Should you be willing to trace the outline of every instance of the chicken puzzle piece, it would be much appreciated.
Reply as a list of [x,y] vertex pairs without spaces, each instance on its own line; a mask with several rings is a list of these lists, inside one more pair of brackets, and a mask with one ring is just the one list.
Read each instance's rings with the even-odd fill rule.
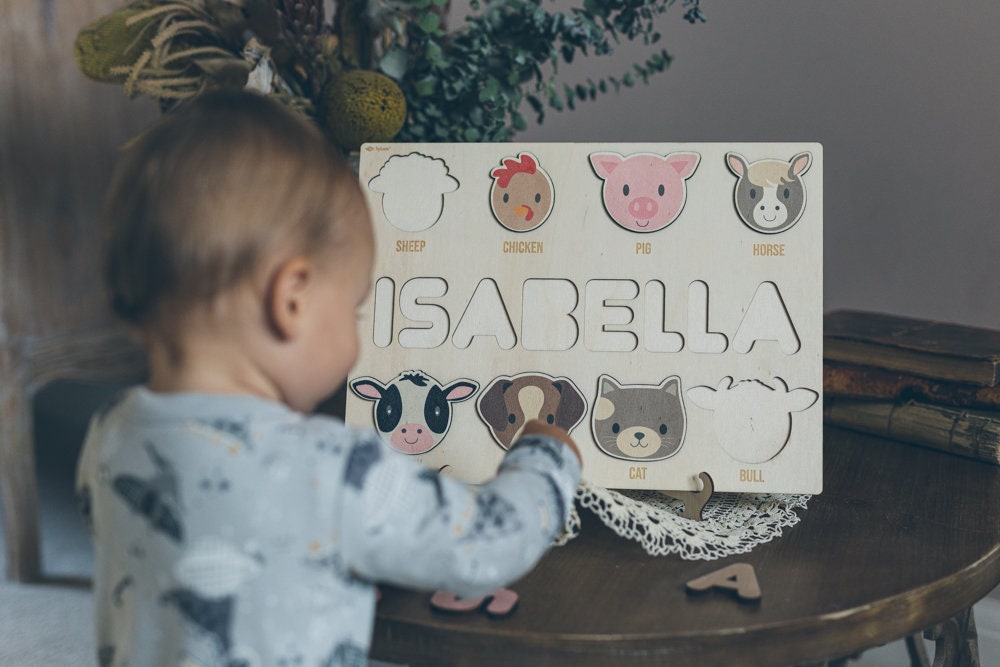
[[514,232],[526,232],[536,229],[546,221],[552,211],[554,203],[554,189],[551,179],[545,170],[539,166],[537,158],[530,153],[520,152],[516,158],[508,157],[502,160],[503,167],[492,169],[491,174],[493,181],[490,198],[493,214],[503,227]]

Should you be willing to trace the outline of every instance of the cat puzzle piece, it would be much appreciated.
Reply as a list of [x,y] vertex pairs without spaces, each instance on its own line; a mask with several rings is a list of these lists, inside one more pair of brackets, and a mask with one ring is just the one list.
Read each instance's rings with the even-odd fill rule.
[[762,594],[753,566],[747,563],[735,563],[687,582],[686,586],[688,593],[698,593],[707,591],[713,588],[720,588],[734,591],[741,601],[753,602],[761,600]]
[[481,609],[486,602],[485,610],[488,615],[496,617],[506,616],[512,613],[519,600],[517,593],[509,589],[500,588],[487,595],[482,597],[462,599],[447,591],[440,590],[434,593],[430,600],[431,607],[438,610],[455,613],[471,613]]
[[554,189],[551,179],[545,170],[539,166],[537,158],[529,153],[523,151],[515,157],[507,157],[502,160],[503,167],[492,169],[491,174],[493,181],[490,198],[493,214],[503,227],[514,232],[526,232],[536,229],[546,221],[553,208],[554,200]]
[[698,491],[661,491],[661,493],[681,501],[684,503],[684,508],[680,515],[684,517],[698,521],[704,521],[702,511],[714,493],[714,483],[710,475],[706,472],[700,472],[699,477],[702,483],[702,488]]
[[449,174],[448,167],[444,160],[413,152],[405,156],[395,155],[389,158],[376,176],[368,182],[369,189],[382,195],[382,208],[386,218],[394,227],[407,232],[419,232],[430,228],[439,220],[443,212],[445,194],[456,191],[459,186],[459,181]]
[[628,385],[619,383],[615,378],[605,374],[598,379],[598,390],[592,416],[592,432],[598,447],[607,454],[619,459],[654,461],[671,457],[679,451],[683,443],[686,426],[686,418],[679,377],[670,375],[658,385]]

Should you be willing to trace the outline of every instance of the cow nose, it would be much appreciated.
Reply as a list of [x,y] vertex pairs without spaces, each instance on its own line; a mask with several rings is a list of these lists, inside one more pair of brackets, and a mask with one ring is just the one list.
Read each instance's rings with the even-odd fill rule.
[[655,216],[658,210],[658,205],[652,198],[643,196],[637,197],[631,200],[628,205],[628,209],[631,215],[637,218],[650,218]]

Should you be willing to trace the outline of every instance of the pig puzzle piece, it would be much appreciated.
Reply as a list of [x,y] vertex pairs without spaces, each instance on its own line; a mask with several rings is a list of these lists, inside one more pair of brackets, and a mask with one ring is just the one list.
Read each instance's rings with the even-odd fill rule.
[[753,566],[747,563],[735,563],[687,582],[686,587],[688,592],[695,593],[705,592],[713,588],[718,588],[735,591],[738,598],[742,601],[754,602],[761,600],[762,592],[754,570]]
[[449,169],[444,160],[414,152],[404,156],[394,155],[387,160],[377,175],[368,182],[369,189],[382,195],[382,207],[386,218],[394,227],[407,232],[419,232],[430,228],[440,219],[444,208],[444,194],[458,190],[459,181],[449,174]]
[[652,153],[638,153],[627,156],[612,152],[598,152],[590,154],[590,162],[597,175],[604,180],[602,196],[606,210],[618,225],[630,231],[644,233],[657,231],[672,223],[679,215],[684,207],[687,195],[686,180],[692,176],[700,161],[700,154],[692,152],[675,152],[663,156]]
[[485,596],[474,598],[462,599],[447,591],[439,590],[432,595],[430,602],[433,609],[455,613],[471,613],[477,611],[486,603],[485,610],[488,615],[496,617],[506,616],[512,613],[519,600],[517,593],[509,589],[500,588]]
[[554,203],[554,186],[547,172],[540,166],[536,157],[528,152],[521,152],[515,157],[502,158],[502,166],[491,171],[493,182],[490,195],[492,212],[501,225],[510,231],[525,232],[536,229],[546,221],[552,211]]

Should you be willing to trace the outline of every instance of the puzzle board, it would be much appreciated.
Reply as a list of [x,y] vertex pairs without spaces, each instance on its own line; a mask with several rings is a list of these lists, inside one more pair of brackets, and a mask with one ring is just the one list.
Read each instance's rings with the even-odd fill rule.
[[506,143],[502,144],[372,144],[362,147],[359,177],[373,218],[376,241],[375,286],[360,312],[362,353],[349,381],[346,421],[357,426],[376,427],[393,448],[467,482],[488,480],[526,419],[535,416],[568,429],[583,453],[585,480],[606,487],[694,491],[700,471],[709,472],[718,491],[819,493],[822,486],[822,146],[815,143]]

